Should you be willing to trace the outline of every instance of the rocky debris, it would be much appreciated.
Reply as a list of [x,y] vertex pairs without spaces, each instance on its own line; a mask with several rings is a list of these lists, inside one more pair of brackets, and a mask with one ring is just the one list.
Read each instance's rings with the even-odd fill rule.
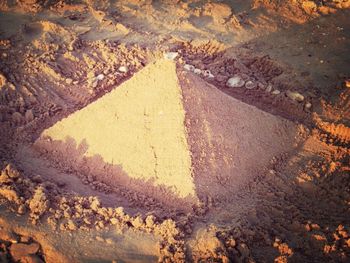
[[229,78],[226,83],[227,86],[231,88],[239,88],[244,86],[245,85],[245,81],[239,76],[236,76]]
[[12,202],[18,205],[20,205],[22,201],[18,193],[18,190],[15,184],[15,182],[19,177],[19,173],[17,169],[12,165],[11,164],[7,164],[3,170],[1,171],[0,178],[0,196],[1,196],[10,202]]
[[191,253],[192,257],[195,262],[200,261],[222,260],[220,262],[228,262],[227,252],[224,246],[218,238],[217,238],[215,229],[201,229],[196,232],[195,239],[189,241],[189,245],[192,249]]
[[302,3],[302,7],[305,12],[310,15],[315,13],[317,10],[317,6],[315,2],[313,1],[303,1]]
[[197,68],[192,65],[188,64],[185,64],[184,67],[185,70],[190,71],[198,75],[200,75],[206,78],[207,78],[211,79],[215,77],[209,69],[201,69]]
[[32,218],[33,222],[35,222],[48,210],[50,203],[45,192],[45,189],[41,186],[39,186],[35,189],[33,197],[29,200],[30,217]]
[[10,202],[15,202],[13,203],[19,204],[20,202],[20,198],[18,194],[17,193],[16,189],[15,189],[11,186],[2,186],[0,189],[0,196],[1,196]]
[[281,93],[280,90],[276,89],[277,90],[274,90],[270,93],[274,95],[279,95]]

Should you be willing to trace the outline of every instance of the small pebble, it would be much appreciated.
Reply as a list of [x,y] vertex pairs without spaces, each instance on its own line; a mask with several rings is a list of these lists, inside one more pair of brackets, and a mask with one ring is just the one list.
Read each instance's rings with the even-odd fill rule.
[[272,94],[275,95],[279,95],[281,92],[280,91],[276,89],[277,90],[272,91]]
[[202,72],[200,69],[196,68],[195,68],[193,72],[196,74],[200,75]]
[[257,86],[256,85],[253,81],[247,81],[245,85],[246,89],[250,89],[248,90],[253,89]]
[[295,101],[300,102],[304,101],[304,96],[301,94],[297,92],[289,91],[289,89],[286,93],[287,96],[291,99]]
[[203,72],[203,76],[206,77],[210,78],[214,78],[214,76],[211,72],[210,70],[206,70]]
[[310,109],[312,106],[313,105],[309,102],[308,101],[305,105],[306,110],[307,109]]
[[128,72],[128,67],[124,66],[120,66],[118,69],[119,72],[126,73]]
[[70,78],[66,78],[68,79],[65,79],[66,84],[70,85],[71,83],[72,85],[73,80]]
[[269,84],[266,89],[265,91],[269,93],[272,91],[272,86],[273,85]]
[[243,87],[245,83],[243,79],[239,76],[236,76],[229,78],[227,81],[226,85],[229,87],[236,88],[236,87],[240,88],[238,87]]
[[104,79],[104,75],[103,74],[99,74],[96,78],[96,80],[103,80]]
[[195,69],[195,67],[194,66],[189,64],[185,64],[184,67],[184,69],[190,71],[194,71]]

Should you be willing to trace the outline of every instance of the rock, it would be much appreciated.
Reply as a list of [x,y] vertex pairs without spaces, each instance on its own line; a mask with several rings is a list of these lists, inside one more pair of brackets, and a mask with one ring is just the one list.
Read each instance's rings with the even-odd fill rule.
[[227,86],[231,88],[239,88],[244,86],[245,84],[244,80],[239,76],[236,76],[229,78],[226,83]]
[[24,204],[20,204],[22,205],[19,205],[17,212],[18,214],[22,215],[26,213],[26,206]]
[[168,52],[164,54],[164,58],[166,59],[173,60],[178,56],[178,53],[176,52]]
[[128,71],[128,67],[124,66],[120,66],[118,69],[119,72],[123,73],[127,73]]
[[272,91],[272,94],[275,95],[279,95],[281,92],[280,91],[276,89],[277,90]]
[[304,101],[304,96],[297,92],[289,91],[289,89],[286,93],[287,96],[291,99],[295,101],[300,102]]
[[17,244],[12,244],[9,249],[11,255],[15,261],[18,261],[23,257],[30,255],[35,254],[39,251],[40,247],[39,244],[35,243],[27,244],[19,243],[15,243]]
[[100,202],[98,198],[93,198],[92,203],[91,201],[90,208],[94,211],[98,211],[101,206]]
[[195,67],[194,66],[189,64],[185,64],[184,67],[184,69],[188,71],[192,71],[192,73],[195,69]]
[[264,89],[265,87],[265,85],[263,83],[259,82],[258,81],[257,86],[259,89]]
[[150,215],[146,217],[145,222],[147,227],[149,227],[149,228],[154,226],[155,221],[155,217],[152,215]]
[[98,81],[97,80],[92,83],[92,88],[96,88],[98,84]]
[[200,69],[196,68],[195,68],[193,72],[196,74],[200,75],[202,72]]
[[214,76],[211,72],[210,70],[206,70],[202,72],[204,77],[213,78],[214,78]]
[[307,102],[305,105],[305,109],[311,109],[312,105],[310,102]]
[[138,229],[143,225],[143,221],[142,218],[140,218],[139,216],[137,217],[132,221],[132,225],[137,229]]
[[96,76],[96,80],[100,81],[104,79],[104,74],[98,74],[100,75]]
[[273,85],[269,84],[268,85],[265,91],[269,93],[271,92],[273,87],[271,86]]
[[245,88],[251,90],[249,89],[253,89],[256,88],[256,84],[252,81],[247,81],[245,84]]
[[72,85],[73,80],[70,78],[66,78],[65,80],[66,84],[70,85],[71,83]]
[[31,110],[27,110],[25,114],[25,119],[26,123],[28,123],[34,120],[34,115],[32,110],[30,109]]

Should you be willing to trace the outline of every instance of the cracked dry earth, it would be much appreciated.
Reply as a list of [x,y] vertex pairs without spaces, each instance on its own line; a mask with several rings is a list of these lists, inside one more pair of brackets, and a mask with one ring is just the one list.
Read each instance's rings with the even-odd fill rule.
[[[349,1],[175,1],[135,1],[0,1],[0,262],[348,262],[350,257],[350,71],[349,51],[350,41]],[[120,113],[134,129],[132,113],[149,101],[155,107],[143,114],[149,118],[165,100],[153,97],[147,92],[141,96],[143,84],[176,88],[183,120],[176,129],[154,122],[168,133],[185,133],[188,148],[177,151],[191,158],[191,176],[196,194],[196,201],[174,197],[171,189],[155,186],[157,179],[151,182],[122,180],[122,176],[105,174],[108,165],[100,159],[76,158],[69,149],[87,151],[76,142],[66,151],[51,146],[37,150],[33,146],[47,129],[82,112],[111,96],[135,83],[141,99]],[[110,109],[101,107],[86,123],[96,126]],[[144,150],[130,165],[141,165]],[[154,75],[146,74],[155,65],[161,65]],[[174,96],[164,91],[170,105]],[[107,132],[108,127],[101,126],[94,129]],[[181,181],[174,185],[181,190]],[[181,156],[173,153],[172,158]]]

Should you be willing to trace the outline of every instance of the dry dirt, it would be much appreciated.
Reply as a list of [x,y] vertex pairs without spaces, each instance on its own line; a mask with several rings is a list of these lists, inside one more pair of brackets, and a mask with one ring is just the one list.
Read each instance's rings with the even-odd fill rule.
[[0,262],[350,262],[350,0],[305,1],[301,0],[165,1],[140,0],[126,1],[74,1],[0,0]]

